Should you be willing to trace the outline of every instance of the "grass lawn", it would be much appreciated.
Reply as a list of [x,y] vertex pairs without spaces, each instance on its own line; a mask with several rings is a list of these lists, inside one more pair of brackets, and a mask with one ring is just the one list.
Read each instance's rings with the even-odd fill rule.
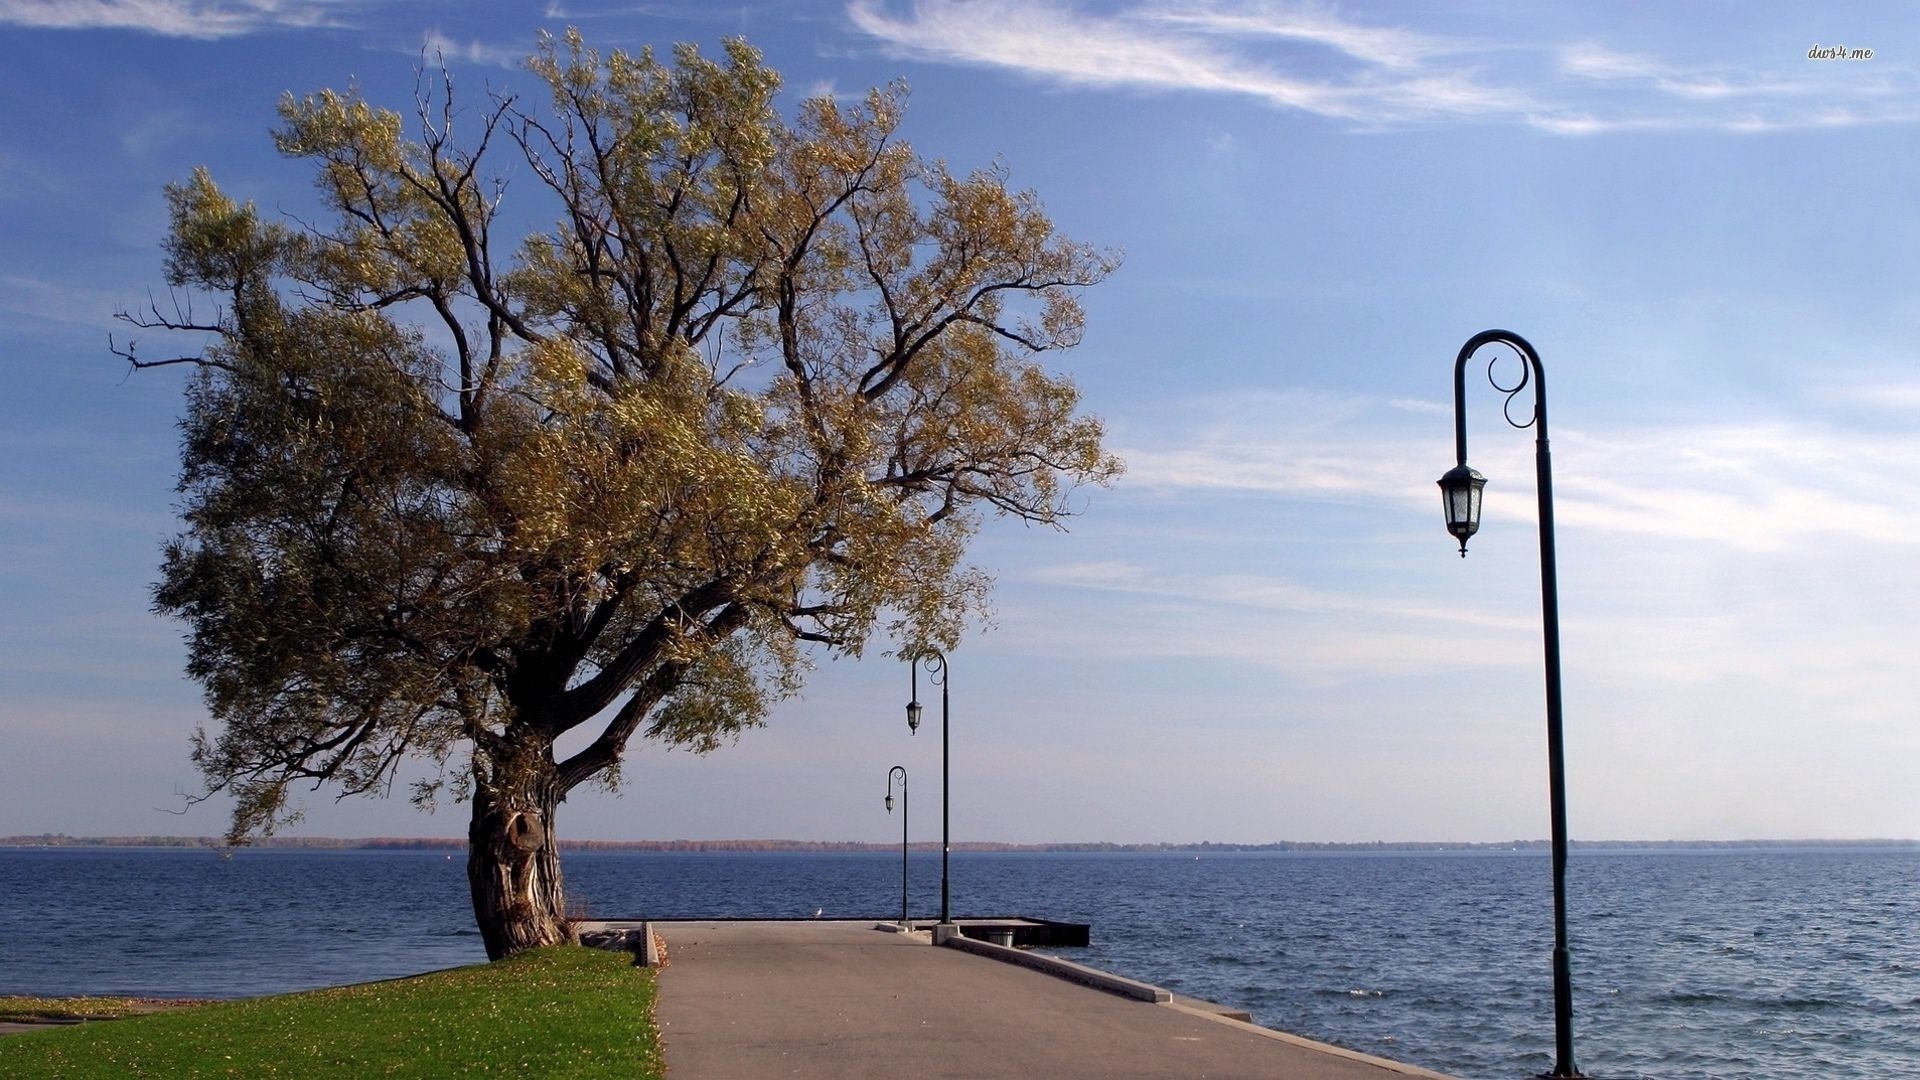
[[0,1077],[437,1076],[489,1073],[517,1077],[659,1077],[663,1071],[653,1019],[654,972],[633,966],[629,954],[559,946],[527,953],[508,960],[399,980],[195,1007],[0,1037]]
[[209,1002],[186,999],[162,999],[115,997],[90,997],[44,998],[0,995],[0,1021],[24,1022],[54,1020],[118,1018],[204,1004]]

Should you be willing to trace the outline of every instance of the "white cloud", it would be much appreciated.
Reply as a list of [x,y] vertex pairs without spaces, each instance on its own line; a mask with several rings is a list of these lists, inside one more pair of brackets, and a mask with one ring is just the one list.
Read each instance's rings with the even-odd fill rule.
[[1561,72],[1595,83],[1611,84],[1616,115],[1602,118],[1587,112],[1540,118],[1539,127],[1573,135],[1628,130],[1710,128],[1745,134],[1913,122],[1920,114],[1903,103],[1912,93],[1913,72],[1900,70],[1837,82],[1815,67],[1770,69],[1764,74],[1732,67],[1703,68],[1693,64],[1668,62],[1650,55],[1618,52],[1588,41],[1561,49],[1557,62]]
[[145,32],[161,36],[209,40],[236,37],[276,28],[309,28],[334,25],[333,12],[341,4],[324,0],[0,0],[0,23],[44,29],[118,29]]
[[477,41],[456,42],[436,29],[428,32],[422,46],[426,56],[437,60],[466,62],[470,64],[516,68],[525,60],[528,51],[523,48],[512,48],[488,45]]
[[127,124],[119,139],[122,149],[131,157],[144,158],[180,140],[217,130],[184,110],[166,109],[141,116]]
[[1920,480],[1895,463],[1920,459],[1920,434],[1837,433],[1806,423],[1717,424],[1655,429],[1608,438],[1574,436],[1562,442],[1570,451],[1555,454],[1557,520],[1576,527],[1688,539],[1745,551],[1780,551],[1840,538],[1876,544],[1920,544]]
[[[1117,451],[1128,464],[1127,484],[1153,489],[1230,491],[1264,493],[1280,497],[1374,502],[1397,501],[1397,493],[1405,486],[1410,469],[1433,471],[1413,464],[1419,452],[1404,444],[1394,447],[1353,445],[1334,448],[1286,440],[1270,442],[1211,441],[1202,445],[1161,449],[1127,446]],[[1446,454],[1441,451],[1431,456],[1437,460]]]
[[[1920,433],[1837,432],[1809,421],[1706,423],[1630,430],[1604,436],[1566,429],[1553,431],[1556,521],[1562,526],[1611,534],[1668,537],[1746,551],[1780,551],[1837,537],[1875,544],[1920,544],[1920,477],[1896,463],[1920,460]],[[1452,462],[1451,426],[1411,437],[1403,424],[1358,401],[1297,396],[1200,403],[1187,433],[1136,441],[1117,450],[1128,463],[1127,487],[1151,493],[1239,494],[1353,505],[1425,507],[1436,498],[1431,481]],[[1495,481],[1489,487],[1487,513],[1533,520],[1532,439],[1470,440],[1469,461]],[[1920,405],[1920,388],[1898,385],[1854,391],[1895,407]],[[1396,399],[1388,409],[1445,414],[1452,411]]]
[[1881,80],[1859,80],[1837,87],[1829,80],[1809,76],[1796,79],[1774,76],[1762,78],[1733,69],[1713,69],[1669,64],[1653,56],[1615,52],[1597,44],[1583,43],[1562,50],[1558,65],[1563,72],[1593,80],[1624,80],[1641,82],[1673,96],[1711,101],[1751,97],[1801,97],[1830,99],[1837,94],[1876,96],[1892,88]]
[[1887,411],[1920,411],[1920,382],[1878,382],[1854,385],[1827,387],[1818,392],[1826,400]]
[[[1287,19],[1280,7],[1243,11],[1139,8],[1108,19],[1070,9],[994,0],[922,0],[905,17],[892,15],[876,0],[853,0],[847,11],[856,27],[911,53],[948,61],[1009,68],[1073,85],[1219,93],[1252,97],[1273,105],[1336,119],[1373,124],[1429,115],[1521,110],[1527,103],[1504,90],[1477,85],[1466,71],[1417,73],[1403,79],[1390,74],[1423,52],[1412,35],[1342,23],[1327,15]],[[1296,73],[1232,49],[1235,34],[1257,38],[1288,37],[1325,43],[1362,62],[1361,71],[1343,79],[1309,71]]]
[[111,325],[110,320],[118,302],[112,295],[99,289],[47,281],[32,277],[0,274],[0,312],[30,320],[104,329]]
[[1585,41],[1569,45],[1445,36],[1353,19],[1328,6],[1273,0],[1223,0],[1211,3],[1141,0],[1109,13],[1096,13],[1070,3],[1038,4],[1001,0],[849,0],[848,17],[858,29],[910,55],[952,63],[1006,68],[1071,86],[1219,94],[1247,97],[1365,129],[1453,121],[1524,124],[1553,134],[1590,135],[1641,130],[1715,130],[1746,133],[1916,121],[1920,111],[1911,106],[1914,72],[1884,64],[1872,75],[1837,81],[1813,72],[1763,73],[1729,64],[1705,70]]
[[1384,616],[1345,615],[1280,606],[1216,603],[1212,597],[1170,596],[1174,583],[1164,589],[1138,590],[1113,589],[1107,598],[1087,601],[1083,609],[1093,617],[1063,626],[1057,606],[1017,605],[1017,613],[992,635],[992,647],[1025,657],[1067,662],[1122,659],[1158,664],[1191,660],[1223,661],[1268,669],[1301,686],[1365,685],[1374,679],[1418,676],[1444,671],[1529,666],[1538,660],[1527,646],[1538,639],[1535,627],[1507,627],[1490,618],[1480,632],[1461,633],[1463,622],[1412,624]]
[[[1149,688],[1172,673],[1213,672],[1207,701],[1229,698],[1243,679],[1316,703],[1349,696],[1416,711],[1426,682],[1478,686],[1477,695],[1537,693],[1540,651],[1531,436],[1490,425],[1470,446],[1475,464],[1493,477],[1485,526],[1462,564],[1443,533],[1432,480],[1451,459],[1451,424],[1420,421],[1429,438],[1407,438],[1405,413],[1357,399],[1297,394],[1192,403],[1185,422],[1161,422],[1157,438],[1134,431],[1129,475],[1110,497],[1134,504],[1111,510],[1135,525],[1109,528],[1091,516],[1074,537],[1081,561],[1053,560],[1008,573],[992,649],[1062,665],[1112,663]],[[1905,604],[1919,586],[1920,481],[1904,464],[1920,458],[1920,434],[1834,430],[1813,419],[1649,425],[1604,437],[1577,428],[1554,431],[1562,635],[1570,713],[1630,758],[1634,723],[1689,734],[1706,726],[1791,730],[1805,715],[1860,717],[1862,746],[1899,727],[1897,704],[1915,692],[1909,656],[1920,641]],[[1183,528],[1194,522],[1237,522],[1235,529]]]
[[1523,630],[1533,627],[1531,620],[1468,612],[1394,597],[1381,597],[1308,586],[1286,578],[1248,574],[1202,574],[1174,571],[1123,562],[1092,562],[1054,565],[1037,569],[1030,578],[1038,583],[1128,593],[1209,604],[1316,615],[1342,615],[1384,618],[1397,623],[1412,622],[1458,626],[1468,624]]
[[1361,25],[1341,20],[1331,9],[1290,4],[1257,2],[1244,4],[1213,4],[1145,13],[1144,18],[1165,24],[1228,37],[1288,39],[1327,46],[1356,60],[1393,68],[1415,68],[1431,57],[1456,50],[1459,46],[1449,41],[1394,28]]
[[1652,78],[1662,74],[1662,69],[1658,62],[1645,55],[1622,53],[1590,41],[1565,47],[1559,55],[1560,68],[1567,73],[1595,79]]
[[[1172,417],[1153,435],[1116,439],[1116,452],[1128,463],[1126,488],[1162,493],[1201,492],[1261,494],[1284,498],[1387,505],[1438,496],[1412,479],[1438,475],[1452,463],[1451,428],[1446,423],[1412,436],[1404,422],[1383,423],[1378,403],[1358,397],[1299,392],[1237,394],[1188,402],[1186,415]],[[1404,400],[1391,403],[1393,409],[1451,414],[1450,406],[1435,411]]]
[[936,0],[916,6],[910,19],[892,17],[870,0],[855,0],[848,13],[858,28],[918,54],[958,62],[1011,68],[1077,85],[1192,90],[1246,95],[1315,113],[1354,118],[1336,87],[1246,64],[1200,40],[1158,33],[1139,21],[1098,19],[1067,10],[993,0],[973,4]]

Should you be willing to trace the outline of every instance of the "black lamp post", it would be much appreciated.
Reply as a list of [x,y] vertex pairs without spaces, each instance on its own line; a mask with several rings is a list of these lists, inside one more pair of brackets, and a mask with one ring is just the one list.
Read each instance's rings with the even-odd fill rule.
[[941,688],[942,756],[942,840],[940,921],[935,933],[936,939],[952,932],[949,878],[950,834],[950,810],[949,733],[948,729],[949,705],[946,658],[938,650],[924,649],[909,658],[912,681],[912,694],[906,710],[910,733],[917,733],[922,711],[917,692],[917,672],[923,666],[929,673],[930,681]]
[[1550,1078],[1580,1077],[1573,1057],[1570,958],[1567,935],[1565,877],[1568,852],[1562,730],[1562,711],[1552,491],[1544,374],[1538,354],[1526,340],[1506,330],[1487,330],[1469,339],[1458,353],[1454,375],[1457,464],[1440,479],[1448,532],[1458,539],[1463,559],[1467,541],[1478,529],[1485,477],[1467,466],[1465,411],[1465,367],[1475,352],[1487,344],[1503,344],[1515,350],[1524,360],[1517,383],[1507,387],[1494,378],[1491,361],[1487,377],[1495,389],[1507,395],[1507,406],[1532,381],[1534,388],[1534,409],[1524,424],[1503,408],[1503,414],[1513,428],[1536,428],[1536,462],[1546,698],[1555,931],[1553,958],[1556,1042],[1556,1060]]
[[888,814],[892,811],[894,800],[893,792],[894,778],[898,774],[902,809],[902,851],[901,858],[902,902],[900,924],[903,929],[910,926],[908,910],[908,838],[907,771],[903,766],[897,765],[890,768],[885,803]]

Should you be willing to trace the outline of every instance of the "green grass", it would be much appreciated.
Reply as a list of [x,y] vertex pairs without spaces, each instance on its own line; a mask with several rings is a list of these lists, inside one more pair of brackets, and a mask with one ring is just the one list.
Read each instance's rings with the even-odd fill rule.
[[653,1018],[654,972],[633,966],[627,954],[561,946],[530,952],[498,963],[462,968],[407,979],[205,1006],[0,1037],[0,1077],[281,1077],[502,1075],[516,1077],[659,1077],[663,1070]]
[[199,1000],[125,997],[86,997],[46,998],[0,995],[0,1021],[21,1021],[116,1018],[150,1013],[207,1003]]

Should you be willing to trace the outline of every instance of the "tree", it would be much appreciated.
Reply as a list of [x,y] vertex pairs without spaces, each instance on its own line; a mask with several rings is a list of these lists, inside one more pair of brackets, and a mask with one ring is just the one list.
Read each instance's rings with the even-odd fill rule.
[[[122,316],[137,326],[201,333],[199,352],[155,360],[116,348],[133,366],[194,365],[183,427],[181,533],[166,549],[154,607],[184,620],[211,717],[192,747],[208,791],[234,797],[229,841],[239,843],[295,819],[294,785],[383,795],[409,756],[435,764],[413,795],[423,805],[444,792],[471,804],[469,876],[477,921],[491,958],[568,938],[554,821],[557,804],[582,783],[617,784],[624,752],[637,737],[706,752],[734,738],[799,687],[814,651],[855,656],[880,633],[904,649],[950,647],[986,598],[987,577],[962,561],[968,540],[988,513],[1057,524],[1075,487],[1118,474],[1072,384],[1035,359],[1080,339],[1078,292],[1111,272],[1115,256],[1060,237],[1031,193],[1011,192],[998,169],[957,176],[896,138],[905,91],[878,89],[852,108],[814,97],[788,122],[775,110],[779,78],[743,40],[728,40],[722,62],[681,45],[668,65],[650,53],[597,55],[572,34],[542,41],[528,66],[551,93],[541,110],[493,93],[479,112],[455,108],[450,76],[419,90],[410,123],[350,92],[284,98],[275,142],[284,155],[313,162],[325,213],[319,222],[271,221],[222,192],[203,169],[169,190],[168,284],[218,308]],[[498,159],[507,158],[536,202],[510,203]],[[558,220],[512,245],[501,234],[544,213]],[[557,756],[556,740],[578,729],[594,736],[582,750]]]

